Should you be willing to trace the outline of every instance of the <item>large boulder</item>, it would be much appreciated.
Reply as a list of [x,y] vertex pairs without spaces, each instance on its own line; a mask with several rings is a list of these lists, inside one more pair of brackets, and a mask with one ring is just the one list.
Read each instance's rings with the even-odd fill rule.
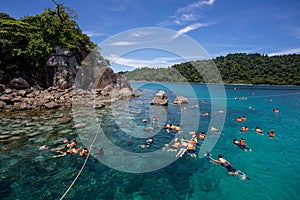
[[26,89],[31,87],[29,83],[24,79],[20,77],[16,78],[13,78],[9,83],[10,86],[14,89],[20,90],[21,89]]
[[174,101],[173,103],[176,104],[188,104],[189,102],[189,101],[186,97],[182,96],[177,96]]
[[151,103],[151,105],[156,105],[167,106],[168,104],[168,98],[164,91],[162,90],[160,90],[154,97]]

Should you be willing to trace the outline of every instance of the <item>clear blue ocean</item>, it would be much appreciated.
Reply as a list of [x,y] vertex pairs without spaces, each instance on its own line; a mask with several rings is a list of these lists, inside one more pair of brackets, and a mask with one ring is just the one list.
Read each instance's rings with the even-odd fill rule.
[[[300,124],[300,87],[290,86],[267,86],[225,85],[226,96],[222,95],[222,87],[215,87],[213,92],[204,84],[131,82],[132,87],[143,96],[130,100],[125,110],[108,107],[107,109],[94,111],[97,119],[87,111],[86,115],[82,116],[85,120],[79,123],[72,118],[79,113],[73,110],[55,110],[36,112],[1,113],[0,142],[0,199],[60,199],[68,189],[83,166],[83,170],[77,180],[63,199],[231,199],[300,199],[300,155],[300,138],[299,134]],[[203,132],[208,133],[213,122],[211,117],[200,116],[205,112],[224,116],[224,124],[217,141],[211,151],[212,157],[216,159],[218,154],[222,154],[233,166],[247,174],[252,180],[242,180],[238,177],[228,175],[227,170],[220,165],[211,162],[205,158],[192,158],[186,153],[181,158],[175,159],[176,152],[168,152],[165,144],[169,143],[176,137],[184,135],[190,138],[189,131]],[[85,141],[92,141],[99,126],[110,141],[109,145],[103,144],[104,138],[99,136],[93,145],[103,147],[104,154],[102,158],[97,157],[94,147],[90,149],[94,156],[90,156],[87,161],[78,155],[69,155],[59,158],[53,158],[57,153],[48,150],[38,150],[43,145],[56,143],[66,138],[77,139],[79,146],[89,146],[91,142]],[[151,100],[159,90],[164,90],[171,101],[167,107],[161,108],[150,105]],[[233,138],[240,139],[241,137],[245,139],[248,147],[253,151],[244,151],[232,143]],[[178,135],[174,132],[168,132],[162,128],[167,123],[180,125],[182,133]],[[172,103],[176,96],[182,95],[190,99],[190,103],[179,106]],[[118,151],[133,152],[135,160],[126,166],[126,154],[119,155]],[[139,147],[148,137],[153,137],[155,142],[146,149]],[[152,166],[159,166],[170,158],[174,161],[154,171]],[[146,173],[129,173],[130,169],[145,169]],[[157,151],[161,153],[144,161],[140,160]],[[255,127],[260,127],[263,131],[263,135],[259,135],[254,131]],[[243,133],[239,131],[242,126],[248,126],[250,131]],[[246,116],[247,120],[239,123],[235,119],[242,116]],[[266,133],[273,129],[276,137],[270,138]],[[225,109],[216,104],[220,101],[227,103]],[[154,124],[150,123],[153,116],[158,117],[158,122]],[[278,113],[273,112],[272,108],[280,109]],[[118,147],[111,152],[110,146]],[[114,168],[105,163],[114,163]],[[197,146],[197,153],[203,147]],[[86,126],[84,131],[79,129]],[[144,118],[148,122],[141,122]]]

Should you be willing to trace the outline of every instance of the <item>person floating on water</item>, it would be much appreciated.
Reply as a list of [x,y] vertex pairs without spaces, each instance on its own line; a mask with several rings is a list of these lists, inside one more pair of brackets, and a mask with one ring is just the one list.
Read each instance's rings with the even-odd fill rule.
[[242,118],[240,117],[239,117],[235,120],[239,123],[242,122]]
[[141,145],[141,148],[149,148],[150,146],[150,144],[154,143],[154,140],[152,136],[151,138],[147,139],[145,143]]
[[272,111],[276,113],[280,112],[279,111],[279,109],[272,108]]
[[258,127],[255,128],[256,133],[261,134],[264,132]]
[[275,134],[273,130],[272,130],[268,132],[269,137],[275,137]]
[[202,116],[209,117],[211,115],[209,114],[211,113],[207,112],[203,114],[202,115]]
[[245,151],[247,150],[252,151],[252,149],[251,149],[247,147],[246,148],[246,143],[244,139],[242,137],[239,142],[237,139],[235,139],[233,140],[233,144],[237,145],[239,148]]
[[76,147],[77,146],[77,142],[78,141],[74,140],[70,143],[67,143],[65,146],[53,148],[50,150],[53,151],[60,152],[65,149],[71,149],[72,147]]
[[58,146],[66,144],[70,142],[71,141],[68,137],[67,139],[61,141],[57,143],[50,145],[44,145],[39,148],[40,150],[47,149],[51,149],[59,147]]
[[85,146],[80,153],[80,155],[81,157],[86,156],[87,156],[89,152],[87,148]]
[[202,131],[199,135],[199,139],[202,141],[204,141],[204,140],[206,136],[207,135],[203,132]]
[[241,120],[244,121],[246,121],[246,116],[242,116]]
[[197,158],[196,157],[196,151],[195,144],[196,144],[194,140],[190,141],[189,141],[187,145],[187,151],[191,157]]
[[188,140],[187,141],[185,136],[183,136],[183,137],[180,141],[180,147],[181,147],[179,151],[176,156],[177,157],[182,157],[187,150]]
[[210,155],[209,159],[217,163],[219,163],[225,168],[226,168],[229,175],[245,175],[247,179],[250,180],[250,178],[246,176],[245,174],[238,170],[237,170],[233,167],[231,165],[227,160],[226,161],[220,153],[218,156],[218,160],[213,159]]
[[246,132],[250,129],[246,126],[243,126],[240,131],[241,132]]

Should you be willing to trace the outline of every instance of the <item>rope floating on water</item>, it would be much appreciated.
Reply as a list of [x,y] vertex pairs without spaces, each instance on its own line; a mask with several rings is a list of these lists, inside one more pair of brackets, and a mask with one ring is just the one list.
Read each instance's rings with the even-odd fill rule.
[[[61,200],[66,196],[69,191],[75,183],[79,177],[85,167],[89,157],[91,153],[91,152],[90,150],[80,170],[77,175],[72,182],[69,187],[65,192],[60,199]],[[89,148],[91,150],[94,143],[98,135],[98,130]]]

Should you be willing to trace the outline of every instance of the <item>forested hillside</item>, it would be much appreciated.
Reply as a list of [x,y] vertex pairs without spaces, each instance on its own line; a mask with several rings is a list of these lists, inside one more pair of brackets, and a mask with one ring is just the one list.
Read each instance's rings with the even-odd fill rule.
[[[224,83],[256,84],[285,85],[300,85],[300,54],[273,56],[270,57],[266,55],[254,54],[237,53],[235,54],[228,54],[227,56],[223,56],[210,60],[190,62],[183,63],[174,65],[168,68],[161,69],[145,68],[136,69],[132,71],[125,73],[125,75],[129,80],[142,81],[166,81],[179,82],[186,81],[200,83],[204,83],[203,77],[194,66],[204,66],[211,65],[212,61],[213,61],[219,70]],[[215,83],[212,73],[211,75],[208,71],[203,73],[208,75],[210,78],[209,82]]]

